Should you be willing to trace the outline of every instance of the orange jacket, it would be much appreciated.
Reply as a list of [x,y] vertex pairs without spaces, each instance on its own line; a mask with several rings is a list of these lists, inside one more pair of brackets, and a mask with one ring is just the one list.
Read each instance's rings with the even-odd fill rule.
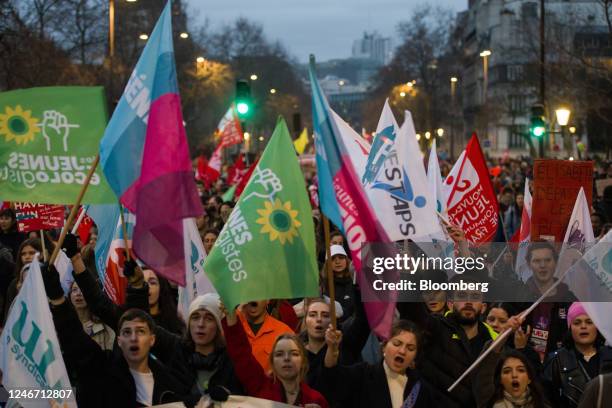
[[275,341],[278,336],[287,333],[295,333],[289,326],[267,314],[262,325],[256,335],[253,332],[246,319],[241,312],[237,314],[247,336],[252,349],[252,353],[255,358],[263,368],[266,373],[270,373],[271,369],[269,359]]

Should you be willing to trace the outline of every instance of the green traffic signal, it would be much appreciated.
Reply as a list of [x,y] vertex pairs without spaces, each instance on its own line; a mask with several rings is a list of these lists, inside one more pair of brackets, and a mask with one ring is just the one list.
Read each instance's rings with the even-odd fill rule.
[[238,102],[236,106],[236,109],[239,115],[244,115],[248,114],[249,110],[249,105],[245,102]]
[[536,126],[532,128],[531,127],[531,132],[534,137],[541,137],[545,134],[546,130],[545,127],[541,126]]
[[547,131],[547,125],[544,107],[542,104],[534,104],[531,108],[530,124],[529,131],[532,137],[540,139],[544,137]]
[[250,84],[245,80],[238,80],[236,83],[236,90],[235,101],[236,111],[240,119],[243,120],[247,119],[251,112],[251,108],[252,102]]

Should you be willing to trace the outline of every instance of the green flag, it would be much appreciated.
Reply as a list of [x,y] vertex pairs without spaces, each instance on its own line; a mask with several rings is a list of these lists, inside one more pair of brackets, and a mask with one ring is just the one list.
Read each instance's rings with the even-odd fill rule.
[[[69,204],[75,201],[98,150],[99,141],[104,132],[107,116],[103,87],[47,87],[11,91],[0,93],[0,195],[3,200],[53,204]],[[95,172],[82,203],[89,204],[115,203],[116,199],[100,169]]]
[[223,202],[228,202],[232,200],[235,194],[235,192],[237,188],[237,184],[236,184],[234,185],[233,185],[223,194],[221,198]]
[[303,177],[285,121],[279,117],[274,133],[250,179],[206,260],[205,270],[227,307],[250,301],[277,298],[292,298],[318,296],[318,277],[312,212]]

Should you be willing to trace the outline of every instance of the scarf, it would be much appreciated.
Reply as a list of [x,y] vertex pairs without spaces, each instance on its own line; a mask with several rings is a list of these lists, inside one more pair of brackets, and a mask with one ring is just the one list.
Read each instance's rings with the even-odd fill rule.
[[527,388],[526,392],[522,395],[518,397],[514,397],[510,394],[504,390],[503,396],[504,396],[503,400],[497,401],[493,406],[493,408],[533,408],[533,404],[532,399],[529,388]]

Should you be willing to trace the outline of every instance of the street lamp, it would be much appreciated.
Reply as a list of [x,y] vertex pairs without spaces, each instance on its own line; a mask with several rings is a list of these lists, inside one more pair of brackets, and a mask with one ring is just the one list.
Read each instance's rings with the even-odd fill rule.
[[420,141],[421,137],[421,134],[417,133],[416,136],[416,140],[419,141]]
[[568,129],[571,134],[575,134],[576,132],[576,127],[572,126],[570,126],[569,129]]
[[402,98],[406,96],[406,93],[402,91],[399,95],[401,96],[399,97],[403,97]]
[[187,39],[189,36],[190,35],[186,32],[182,32],[179,34],[180,38],[185,39]]
[[271,88],[273,89],[270,89],[270,93],[273,94],[275,94],[277,92],[275,88]]
[[426,133],[425,131],[425,137],[428,141],[431,137],[431,132],[427,131]]
[[258,78],[259,77],[255,74],[251,74],[253,75],[250,75],[250,79],[253,81],[257,80]]
[[139,39],[144,41],[145,40],[146,40],[150,37],[147,34],[143,33],[139,35]]
[[205,58],[201,56],[200,56],[196,58],[196,62],[201,64],[202,63],[206,62],[205,61]]
[[488,50],[484,50],[479,54],[483,59],[483,103],[486,102],[487,97],[488,77],[488,57],[492,54],[491,50],[486,49]]
[[442,128],[438,128],[436,131],[438,137],[442,137],[444,133],[444,129]]
[[570,116],[571,112],[568,108],[564,107],[559,107],[555,111],[557,122],[561,128],[561,137],[565,148],[568,153],[571,146],[571,136],[567,138],[565,132]]
[[567,126],[571,112],[570,110],[564,107],[563,107],[556,109],[555,114],[556,112],[557,123],[561,126]]

